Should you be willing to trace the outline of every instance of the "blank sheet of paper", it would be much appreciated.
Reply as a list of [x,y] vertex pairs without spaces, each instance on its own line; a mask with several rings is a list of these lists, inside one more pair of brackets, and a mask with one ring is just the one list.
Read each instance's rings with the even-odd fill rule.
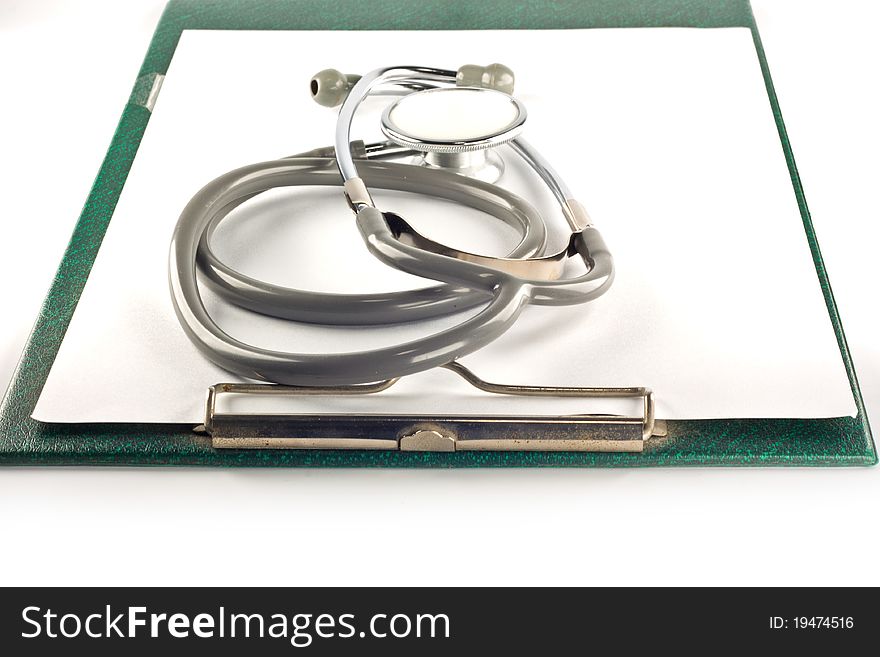
[[[167,247],[180,211],[200,186],[231,169],[332,143],[336,113],[311,102],[307,82],[317,70],[330,67],[360,73],[382,66],[413,63],[454,69],[464,63],[504,62],[517,72],[517,94],[529,109],[524,137],[548,157],[592,215],[615,256],[618,277],[609,293],[592,303],[568,308],[529,307],[508,334],[462,361],[486,380],[520,384],[651,387],[655,391],[658,417],[672,419],[754,417],[826,417],[854,415],[855,406],[814,267],[749,30],[658,29],[389,33],[365,35],[351,32],[186,31],[180,41],[109,228],[33,417],[48,422],[200,422],[206,388],[216,382],[241,380],[208,362],[186,338],[174,315],[167,284]],[[429,284],[381,264],[367,253],[338,188],[269,191],[237,209],[216,234],[216,248],[232,265],[253,276],[300,288],[339,292],[401,289]],[[301,352],[340,352],[403,341],[449,325],[462,316],[403,326],[357,329],[290,324],[221,305],[205,292],[206,305],[226,332],[253,344]],[[288,409],[328,412],[400,412],[526,413],[547,411],[547,403],[519,398],[486,399],[443,370],[411,376],[379,399],[312,399]],[[513,231],[473,210],[407,194],[376,192],[380,207],[398,212],[426,235],[460,248],[502,256],[517,241]],[[509,169],[500,183],[534,202],[553,225],[551,249],[562,245],[566,228],[549,195],[506,147],[501,148]],[[388,98],[368,101],[355,123],[355,137],[380,139],[377,120]],[[567,400],[558,412],[632,412],[628,405]],[[262,400],[260,409],[280,410],[277,400]]]

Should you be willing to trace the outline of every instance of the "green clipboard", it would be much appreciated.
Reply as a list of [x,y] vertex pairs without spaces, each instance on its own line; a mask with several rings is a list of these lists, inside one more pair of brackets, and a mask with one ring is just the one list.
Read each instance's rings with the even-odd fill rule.
[[[545,466],[754,465],[873,465],[877,457],[851,358],[809,214],[749,0],[493,0],[484,3],[442,0],[290,0],[241,2],[237,0],[172,0],[163,14],[118,127],[0,409],[0,463],[17,465],[44,464],[287,466],[362,467]],[[268,30],[381,30],[608,28],[613,27],[746,27],[751,30],[813,259],[857,407],[857,416],[826,419],[751,419],[666,422],[666,436],[646,441],[642,452],[365,451],[294,449],[216,449],[209,436],[194,432],[191,425],[143,424],[43,424],[30,418],[72,316],[150,118],[149,95],[156,77],[166,73],[183,29]]]

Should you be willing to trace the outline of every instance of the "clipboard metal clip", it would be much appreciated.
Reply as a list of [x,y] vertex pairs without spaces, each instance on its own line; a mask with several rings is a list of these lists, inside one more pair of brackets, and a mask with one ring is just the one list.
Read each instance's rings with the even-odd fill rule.
[[218,383],[208,389],[205,423],[194,428],[197,432],[209,433],[214,449],[270,449],[371,450],[438,452],[473,451],[542,451],[641,452],[651,436],[666,436],[666,422],[655,418],[653,391],[644,387],[613,388],[599,387],[554,387],[498,384],[485,381],[456,361],[444,366],[481,391],[496,394],[549,397],[614,398],[642,398],[644,410],[640,416],[606,415],[500,416],[438,416],[355,414],[283,414],[227,413],[218,411],[218,397],[225,394],[302,396],[317,395],[361,395],[378,393],[391,387],[398,379],[351,386],[289,386],[253,383]]

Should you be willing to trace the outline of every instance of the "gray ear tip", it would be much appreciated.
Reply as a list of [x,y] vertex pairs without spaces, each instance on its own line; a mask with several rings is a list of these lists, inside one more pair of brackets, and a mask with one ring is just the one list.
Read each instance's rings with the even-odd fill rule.
[[333,69],[324,69],[313,76],[310,81],[310,90],[313,100],[319,104],[326,107],[335,107],[341,104],[347,96],[351,87],[350,78],[337,70]]
[[514,89],[515,77],[513,71],[508,67],[499,63],[494,63],[487,66],[471,65],[465,65],[459,68],[456,78],[456,85],[461,86],[470,86],[494,89],[511,95]]

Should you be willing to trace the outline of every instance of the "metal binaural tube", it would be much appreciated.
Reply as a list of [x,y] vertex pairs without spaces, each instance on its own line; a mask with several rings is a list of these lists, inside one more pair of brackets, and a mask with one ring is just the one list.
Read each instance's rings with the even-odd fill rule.
[[354,85],[343,103],[338,117],[334,144],[336,149],[337,164],[344,183],[359,177],[357,168],[350,150],[352,122],[357,109],[377,84],[399,80],[405,81],[415,77],[420,81],[454,84],[458,72],[444,69],[410,66],[395,66],[375,70],[365,75]]

